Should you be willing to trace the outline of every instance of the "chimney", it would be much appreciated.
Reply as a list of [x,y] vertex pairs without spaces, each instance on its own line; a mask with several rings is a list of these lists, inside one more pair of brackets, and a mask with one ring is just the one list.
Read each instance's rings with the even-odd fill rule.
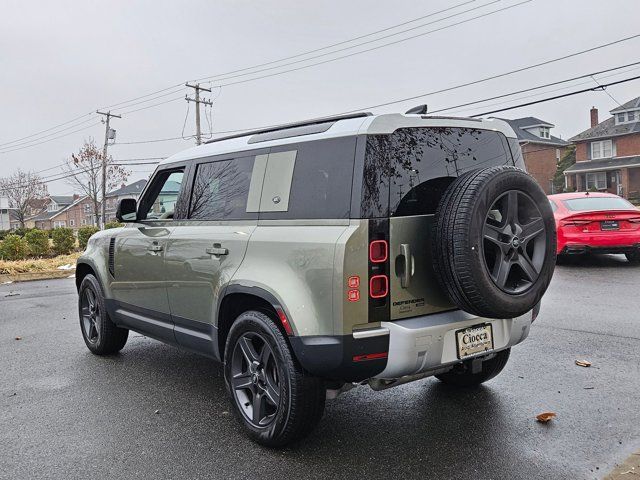
[[79,199],[80,197],[80,195],[78,194],[73,194],[73,200],[75,201]]
[[599,123],[598,118],[598,109],[594,107],[592,107],[590,111],[590,116],[591,128],[595,127]]
[[126,186],[126,184],[125,183],[121,183],[121,188],[125,188]]

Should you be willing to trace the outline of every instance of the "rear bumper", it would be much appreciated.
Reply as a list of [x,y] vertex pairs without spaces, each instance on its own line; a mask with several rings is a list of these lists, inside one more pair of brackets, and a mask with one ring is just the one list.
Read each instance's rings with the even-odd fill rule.
[[[408,375],[414,375],[442,369],[460,362],[458,358],[455,336],[455,331],[479,324],[491,323],[493,333],[494,351],[504,350],[521,342],[528,336],[530,327],[534,317],[532,311],[513,319],[490,319],[480,318],[459,310],[454,312],[448,312],[394,322],[383,322],[382,326],[389,329],[390,335],[388,359],[385,369],[374,377],[382,379],[395,379]],[[475,356],[485,355],[482,353]]]
[[485,319],[457,310],[392,322],[382,322],[379,328],[355,331],[353,335],[289,337],[292,348],[298,360],[305,370],[319,377],[351,382],[357,382],[373,378],[391,379],[445,369],[462,361],[457,358],[455,334],[457,330],[480,324],[491,323],[495,351],[506,349],[523,341],[528,335],[531,324],[539,308],[539,304],[534,310],[514,319]]
[[567,255],[591,253],[600,254],[618,254],[631,253],[640,250],[640,243],[630,244],[599,245],[575,243],[567,244],[557,253]]

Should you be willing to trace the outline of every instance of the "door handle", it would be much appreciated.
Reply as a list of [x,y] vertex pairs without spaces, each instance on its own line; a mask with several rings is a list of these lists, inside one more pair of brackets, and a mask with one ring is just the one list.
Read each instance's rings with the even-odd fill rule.
[[401,254],[404,258],[404,271],[401,277],[401,288],[409,288],[411,282],[412,270],[412,259],[411,252],[409,244],[401,244],[400,247]]
[[164,246],[156,244],[153,244],[148,247],[148,249],[149,251],[154,252],[159,252],[163,251]]
[[206,249],[206,253],[210,255],[219,256],[226,255],[229,253],[227,248],[224,248],[220,246],[222,245],[216,243],[213,247],[210,247]]

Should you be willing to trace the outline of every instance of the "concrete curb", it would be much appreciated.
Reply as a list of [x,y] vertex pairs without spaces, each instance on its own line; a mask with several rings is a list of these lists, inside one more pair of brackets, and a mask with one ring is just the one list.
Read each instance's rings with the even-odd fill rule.
[[640,478],[640,450],[632,454],[621,464],[620,464],[610,473],[602,480],[631,480],[634,478]]
[[75,268],[68,270],[53,270],[36,272],[32,272],[13,274],[0,274],[0,284],[7,282],[21,282],[38,280],[53,279],[66,278],[74,274],[75,274]]

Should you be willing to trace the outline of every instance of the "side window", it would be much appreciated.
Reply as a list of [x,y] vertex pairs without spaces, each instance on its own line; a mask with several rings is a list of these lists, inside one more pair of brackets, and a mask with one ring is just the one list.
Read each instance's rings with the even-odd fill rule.
[[155,179],[141,205],[143,217],[149,220],[169,220],[173,219],[181,188],[184,174],[184,168],[159,173]]
[[[351,202],[351,195],[356,141],[355,137],[342,138],[307,142],[284,147],[275,152],[270,153],[263,187],[260,219],[342,219],[349,218]],[[281,184],[281,178],[291,178],[288,194],[288,205],[286,209],[276,210],[271,204],[275,200],[282,206],[285,196],[278,194],[271,198],[272,182]],[[296,151],[295,156],[285,154]],[[277,162],[271,163],[275,154]],[[289,167],[293,167],[292,174]]]
[[189,218],[203,220],[226,220],[257,219],[257,212],[247,212],[247,202],[251,185],[252,173],[254,162],[254,156],[233,159],[199,164],[196,171],[191,197],[189,212]]

